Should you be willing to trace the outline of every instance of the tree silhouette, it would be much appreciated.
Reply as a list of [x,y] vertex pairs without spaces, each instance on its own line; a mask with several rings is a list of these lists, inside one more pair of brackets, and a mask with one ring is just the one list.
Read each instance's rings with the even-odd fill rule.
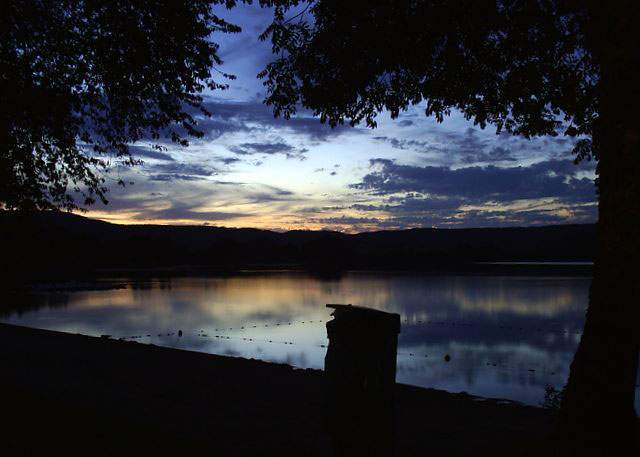
[[638,117],[640,98],[636,77],[640,61],[639,14],[632,1],[527,0],[311,0],[306,2],[275,1],[274,21],[260,38],[270,40],[277,56],[261,73],[268,91],[266,100],[278,115],[290,118],[302,104],[332,126],[345,123],[376,125],[375,115],[386,109],[394,117],[413,104],[426,103],[425,114],[441,121],[455,109],[481,127],[491,124],[501,131],[530,137],[540,135],[566,135],[574,138],[576,160],[597,159],[599,212],[597,256],[584,334],[573,362],[561,410],[560,435],[566,455],[614,455],[627,453],[635,441],[636,417],[633,406],[640,334],[638,330],[640,292],[635,271],[640,257],[640,135]]
[[[74,208],[106,197],[105,170],[121,165],[133,165],[140,162],[129,152],[128,144],[144,138],[154,141],[156,148],[163,148],[158,139],[166,137],[186,146],[188,136],[202,136],[197,127],[197,114],[209,115],[199,94],[206,89],[225,89],[226,85],[213,79],[211,74],[221,62],[217,54],[218,45],[211,41],[212,34],[239,32],[238,27],[223,20],[213,12],[213,5],[232,7],[236,3],[230,0],[148,1],[51,0],[32,1],[6,0],[0,8],[0,98],[0,206],[7,208]],[[221,80],[234,77],[221,73]]]

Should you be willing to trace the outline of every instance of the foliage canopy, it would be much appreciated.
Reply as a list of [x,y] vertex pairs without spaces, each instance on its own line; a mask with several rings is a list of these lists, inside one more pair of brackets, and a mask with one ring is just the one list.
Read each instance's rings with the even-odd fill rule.
[[[200,136],[197,126],[197,114],[209,115],[202,103],[201,93],[206,89],[223,89],[227,86],[211,76],[221,62],[211,35],[239,32],[239,28],[214,14],[213,6],[234,7],[235,0],[142,1],[114,0],[50,0],[31,1],[7,0],[2,3],[0,15],[0,80],[2,88],[0,99],[0,203],[6,208],[76,208],[79,194],[87,205],[98,199],[105,201],[106,186],[103,171],[112,166],[137,164],[127,145],[143,138],[154,140],[167,136],[176,142],[187,144],[187,136]],[[222,73],[221,80],[233,76]]]
[[492,123],[498,130],[526,136],[566,134],[578,138],[575,152],[580,160],[593,154],[590,139],[598,114],[598,58],[592,38],[589,2],[572,1],[450,0],[309,0],[305,14],[295,16],[289,11],[300,2],[277,2],[274,21],[260,38],[270,40],[278,57],[261,72],[268,90],[267,103],[273,106],[276,113],[288,118],[303,104],[331,125],[365,123],[373,128],[377,113],[388,110],[394,118],[411,105],[426,102],[425,114],[441,121],[455,108],[482,127]]

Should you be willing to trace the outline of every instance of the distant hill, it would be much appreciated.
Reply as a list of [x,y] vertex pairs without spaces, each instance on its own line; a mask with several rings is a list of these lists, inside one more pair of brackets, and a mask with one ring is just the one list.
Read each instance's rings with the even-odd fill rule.
[[119,225],[61,212],[44,212],[25,214],[1,211],[0,226],[5,274],[18,272],[49,275],[73,271],[92,271],[96,269],[134,269],[192,267],[228,270],[257,267],[297,267],[315,271],[336,271],[348,269],[389,269],[434,270],[478,262],[540,261],[590,261],[594,257],[596,228],[594,224],[512,228],[436,229],[431,228],[349,234],[327,231],[292,231],[283,233],[249,228],[240,229],[199,226]]

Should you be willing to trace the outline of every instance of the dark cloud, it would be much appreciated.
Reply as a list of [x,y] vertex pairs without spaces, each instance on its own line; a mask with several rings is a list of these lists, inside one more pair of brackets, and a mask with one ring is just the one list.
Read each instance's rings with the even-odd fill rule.
[[[226,198],[230,195],[236,195],[240,197],[247,193],[245,184],[240,182],[232,182],[209,179],[205,183],[196,176],[177,176],[172,174],[166,179],[155,174],[149,178],[136,180],[135,185],[125,188],[114,188],[110,195],[110,203],[105,206],[100,205],[95,209],[115,213],[134,213],[137,221],[163,220],[167,221],[180,220],[186,220],[207,222],[222,221],[252,216],[252,213],[220,210],[207,210],[216,200]],[[206,171],[191,168],[184,164],[183,170],[204,173]],[[133,179],[132,170],[127,170],[125,177]]]
[[296,213],[307,214],[314,214],[326,212],[331,211],[342,210],[346,209],[344,207],[340,206],[325,206],[323,207],[308,207],[299,209],[295,211]]
[[247,142],[227,148],[232,152],[239,155],[246,155],[263,154],[270,155],[283,154],[289,159],[295,158],[301,160],[305,159],[304,153],[305,155],[309,150],[305,148],[297,148],[285,142]]
[[229,149],[233,152],[240,155],[250,155],[259,153],[266,154],[286,154],[294,150],[292,146],[283,142],[278,142],[276,143],[244,143],[230,147]]
[[[578,167],[570,160],[549,160],[526,166],[511,167],[475,166],[460,168],[402,165],[387,159],[371,159],[372,171],[363,177],[361,182],[351,185],[355,189],[364,191],[377,198],[384,197],[377,202],[362,202],[350,205],[348,209],[366,213],[374,212],[385,215],[378,217],[377,227],[387,229],[433,226],[474,227],[545,225],[564,223],[593,223],[597,218],[597,210],[594,180],[581,176],[584,171],[593,172],[591,167]],[[319,221],[325,224],[339,224],[338,217]],[[359,224],[368,224],[372,218],[364,216]],[[469,209],[475,206],[483,209]]]
[[280,196],[289,196],[294,195],[294,192],[274,186],[266,185],[264,185],[269,191],[275,195]]
[[491,148],[488,152],[482,151],[475,153],[470,153],[462,158],[462,162],[467,164],[483,162],[487,163],[494,162],[508,161],[509,162],[517,161],[517,158],[512,155],[511,151],[499,146]]
[[141,146],[133,146],[129,146],[129,150],[132,155],[136,158],[147,159],[152,159],[162,161],[167,161],[172,162],[176,160],[168,153],[153,149],[146,148]]
[[382,221],[377,218],[359,217],[341,216],[339,217],[318,218],[314,221],[321,224],[336,225],[350,225],[373,224],[378,224]]
[[447,210],[454,210],[459,208],[465,201],[459,198],[443,197],[426,197],[422,198],[414,195],[410,195],[402,197],[392,197],[388,199],[388,203],[381,208],[390,213],[405,212],[411,212],[409,213]]
[[372,139],[381,142],[385,142],[391,145],[393,148],[403,150],[413,149],[414,150],[418,150],[422,152],[429,150],[434,147],[432,143],[428,141],[412,140],[392,137],[386,136],[377,136]]
[[203,176],[197,176],[187,175],[175,173],[168,173],[164,174],[158,174],[150,175],[149,179],[153,181],[160,181],[164,182],[173,181],[197,181],[205,179]]
[[251,214],[240,213],[236,212],[204,211],[194,211],[193,207],[189,204],[174,203],[170,208],[158,210],[148,210],[138,217],[142,220],[186,220],[209,221],[223,221],[251,216]]
[[348,126],[337,126],[333,128],[326,124],[321,123],[319,119],[306,110],[302,109],[294,116],[288,120],[274,116],[270,108],[259,101],[232,102],[234,101],[208,99],[204,104],[208,111],[212,113],[211,117],[198,116],[198,129],[204,133],[204,140],[216,139],[227,133],[246,132],[263,132],[273,129],[285,131],[307,137],[310,141],[319,142],[348,133],[358,134],[364,132],[363,128],[355,128]]
[[465,156],[476,154],[482,152],[489,144],[488,140],[481,138],[473,128],[468,128],[463,132],[459,132],[427,127],[424,133],[429,134],[431,140],[420,140],[380,136],[374,137],[375,140],[388,143],[395,149],[406,150],[411,150],[424,153],[432,152],[439,153],[447,153]]
[[590,178],[579,178],[574,175],[579,170],[570,160],[553,160],[541,162],[528,166],[502,168],[491,165],[483,167],[478,166],[454,169],[446,167],[400,165],[389,159],[372,159],[371,164],[376,170],[364,176],[361,182],[351,185],[352,188],[369,191],[377,195],[387,195],[412,192],[448,198],[454,197],[477,203],[486,201],[509,202],[522,199],[553,198],[569,202],[595,202],[595,186]]
[[180,163],[174,162],[176,163],[160,164],[148,166],[147,169],[150,173],[149,179],[153,181],[170,181],[174,180],[191,181],[195,181],[204,179],[218,173],[217,169],[204,166],[205,165]]
[[235,163],[242,162],[242,160],[238,158],[232,157],[228,157],[224,158],[220,158],[216,159],[217,161],[222,163],[226,165],[230,165]]
[[[350,216],[319,218],[311,219],[315,222],[324,224],[328,227],[349,225],[351,230],[359,227],[370,230],[372,224],[377,229],[403,229],[419,227],[496,227],[519,226],[535,226],[570,223],[593,223],[597,216],[597,206],[593,205],[581,207],[566,207],[550,209],[541,208],[521,211],[476,210],[464,211],[454,208],[435,208],[429,210],[405,207],[401,204],[389,209],[373,205],[365,210],[381,210],[387,213],[385,217],[365,217]],[[322,212],[320,208],[309,208],[305,213],[313,214]],[[569,218],[558,209],[571,211]],[[363,210],[363,206],[357,209]]]
[[287,202],[300,200],[300,198],[295,196],[294,192],[274,186],[268,185],[261,185],[266,191],[256,192],[249,192],[245,197],[247,203],[258,204],[272,202]]
[[[179,126],[172,126],[175,131],[192,142],[206,142],[218,139],[226,134],[241,133],[254,133],[259,134],[270,133],[274,131],[303,136],[308,142],[319,143],[346,134],[360,134],[367,131],[360,127],[340,126],[332,127],[323,123],[309,112],[303,109],[297,114],[288,120],[274,116],[270,108],[258,101],[252,101],[238,102],[222,100],[209,100],[204,103],[204,107],[211,113],[212,117],[207,117],[189,107],[185,107],[186,111],[193,115],[197,122],[196,129],[203,133],[202,138],[188,137],[186,130]],[[150,142],[169,145],[176,145],[171,140],[170,129],[161,132],[160,139],[154,139],[149,135],[143,138]]]
[[377,141],[388,143],[393,148],[403,150],[410,150],[420,153],[428,153],[437,154],[448,158],[450,162],[459,162],[463,164],[505,162],[512,162],[517,160],[513,150],[523,151],[538,147],[521,138],[515,139],[509,135],[507,141],[503,141],[500,145],[496,146],[495,142],[484,136],[479,135],[477,130],[470,127],[461,132],[451,131],[429,127],[425,127],[425,133],[429,134],[430,140],[421,140],[379,136],[373,138]]

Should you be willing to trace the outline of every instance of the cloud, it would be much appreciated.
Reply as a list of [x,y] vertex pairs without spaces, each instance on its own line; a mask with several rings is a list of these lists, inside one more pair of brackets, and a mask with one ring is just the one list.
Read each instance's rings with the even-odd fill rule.
[[238,158],[234,157],[227,157],[223,158],[219,158],[215,160],[226,165],[230,165],[235,163],[242,162],[242,160]]
[[491,148],[488,152],[480,151],[476,153],[470,153],[463,157],[461,161],[467,164],[478,163],[483,162],[488,163],[505,161],[510,162],[517,161],[517,159],[510,150],[498,146]]
[[422,151],[428,150],[428,149],[433,147],[432,142],[428,141],[416,140],[410,139],[398,138],[386,136],[376,136],[372,139],[379,142],[385,142],[391,145],[394,149],[405,150],[414,149]]
[[176,160],[168,153],[153,149],[146,148],[141,146],[133,145],[128,147],[134,158],[148,159],[152,159],[162,161],[167,161],[172,162]]
[[318,218],[316,222],[328,225],[373,225],[379,229],[400,229],[426,226],[479,227],[543,225],[565,223],[593,223],[597,218],[595,186],[592,179],[584,176],[586,169],[575,166],[571,160],[548,160],[525,166],[508,167],[486,166],[469,166],[460,168],[407,165],[402,165],[393,160],[385,159],[372,159],[370,172],[350,188],[365,192],[369,199],[348,205],[343,208],[353,220],[340,217]]
[[[90,209],[112,214],[116,220],[121,216],[141,222],[154,221],[165,223],[187,223],[227,221],[255,216],[252,211],[227,210],[223,202],[231,200],[240,201],[250,195],[251,191],[246,183],[214,180],[177,179],[172,175],[168,181],[154,179],[155,175],[148,178],[143,175],[143,179],[137,179],[131,170],[126,170],[124,175],[127,180],[135,180],[135,184],[124,188],[113,188],[109,196],[111,200],[107,206],[97,205]],[[188,169],[194,173],[199,170]]]
[[360,128],[355,128],[348,126],[337,126],[333,128],[326,124],[321,123],[319,119],[311,114],[308,110],[301,109],[296,115],[287,120],[280,117],[274,117],[272,109],[258,101],[246,101],[240,102],[217,99],[209,99],[203,104],[212,114],[211,118],[200,117],[198,128],[203,131],[206,139],[215,139],[227,133],[244,132],[257,132],[269,130],[276,130],[303,136],[310,140],[317,142],[325,141],[331,138],[346,134],[360,134],[367,130]]
[[147,167],[147,171],[151,172],[149,179],[153,181],[170,181],[174,180],[193,181],[202,180],[220,172],[216,169],[197,164],[179,163],[158,164]]
[[297,148],[287,143],[281,141],[279,142],[246,142],[238,145],[230,146],[228,149],[232,152],[239,155],[246,155],[263,154],[270,155],[283,154],[289,159],[296,158],[303,161],[305,158],[304,154],[308,153],[308,149],[304,148]]
[[197,211],[191,203],[174,202],[170,208],[154,210],[147,210],[138,218],[142,220],[181,220],[204,221],[224,221],[251,216],[250,214],[235,212],[211,211]]
[[429,139],[413,139],[384,136],[372,137],[375,141],[388,143],[393,149],[410,150],[422,154],[430,154],[439,156],[451,163],[469,164],[480,163],[511,162],[518,160],[514,151],[522,151],[539,147],[537,143],[533,143],[528,140],[511,136],[506,138],[480,134],[478,130],[469,127],[462,131],[453,131],[426,125],[420,132]]
[[[398,204],[393,210],[387,211],[379,207],[370,209],[383,210],[381,217],[353,216],[342,216],[310,218],[314,223],[324,224],[326,228],[343,229],[351,232],[364,230],[405,229],[419,227],[496,227],[519,226],[535,226],[572,223],[593,223],[597,216],[597,205],[592,205],[574,208],[566,207],[547,209],[543,208],[520,211],[464,210],[453,208],[439,208],[416,211]],[[304,213],[311,214],[322,213],[321,208],[310,208]]]
[[549,160],[530,165],[504,168],[491,165],[482,167],[477,166],[454,169],[447,167],[400,165],[390,159],[373,159],[369,162],[376,170],[364,176],[361,182],[352,184],[352,188],[368,191],[377,195],[386,195],[411,192],[449,198],[455,197],[464,199],[469,202],[497,201],[506,202],[523,199],[553,198],[569,202],[595,202],[595,187],[591,179],[575,177],[578,168],[570,160]]
[[[226,135],[237,133],[247,133],[261,134],[277,132],[283,135],[295,135],[313,143],[320,143],[345,134],[356,135],[366,132],[365,128],[340,125],[333,128],[323,123],[309,111],[302,109],[294,116],[287,120],[280,117],[274,117],[272,109],[258,101],[233,101],[210,98],[202,104],[213,116],[208,117],[189,107],[183,108],[193,116],[197,122],[196,129],[203,133],[203,138],[188,137],[187,132],[180,126],[173,126],[176,132],[189,139],[189,143],[208,142],[219,139]],[[170,134],[168,129],[162,132],[161,138],[155,140],[149,135],[143,139],[150,142],[171,145],[175,144],[170,139]]]
[[344,216],[336,217],[319,218],[315,219],[316,223],[332,225],[351,225],[374,224],[378,224],[382,221],[378,218],[364,217],[358,217]]
[[298,201],[301,199],[295,196],[294,192],[274,186],[264,184],[260,186],[265,191],[255,192],[249,192],[245,197],[247,203],[256,204],[260,204],[272,202],[285,202]]
[[175,173],[170,174],[161,174],[149,175],[149,179],[153,181],[160,181],[165,182],[177,180],[184,181],[197,181],[205,178],[201,176],[194,176]]

